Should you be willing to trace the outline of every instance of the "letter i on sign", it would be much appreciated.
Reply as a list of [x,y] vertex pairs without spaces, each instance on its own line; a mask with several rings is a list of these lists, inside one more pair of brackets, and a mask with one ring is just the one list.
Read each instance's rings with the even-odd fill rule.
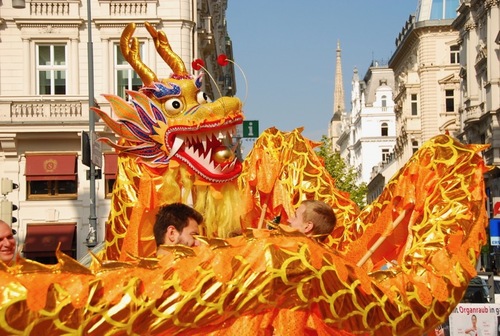
[[253,124],[254,123],[250,122],[248,124],[248,137],[254,137],[253,130]]

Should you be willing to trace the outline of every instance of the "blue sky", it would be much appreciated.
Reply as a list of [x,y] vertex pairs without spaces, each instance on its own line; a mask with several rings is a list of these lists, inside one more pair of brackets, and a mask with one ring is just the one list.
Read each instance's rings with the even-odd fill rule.
[[[342,66],[346,108],[350,110],[350,95],[353,70],[356,66],[362,79],[372,60],[389,60],[395,49],[395,40],[410,15],[415,13],[418,0],[311,0],[307,1],[289,0],[229,0],[226,14],[229,35],[233,43],[234,60],[243,70],[248,81],[248,94],[244,107],[246,120],[259,120],[260,132],[273,126],[283,131],[290,131],[303,125],[306,138],[317,140],[328,133],[328,125],[333,113],[333,98],[337,40],[340,40],[342,52]],[[237,97],[245,99],[245,83],[237,68]]]

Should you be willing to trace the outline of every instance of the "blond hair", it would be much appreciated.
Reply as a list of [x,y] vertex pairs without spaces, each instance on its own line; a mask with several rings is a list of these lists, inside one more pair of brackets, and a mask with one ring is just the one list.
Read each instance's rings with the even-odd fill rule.
[[332,233],[336,223],[336,217],[333,210],[331,206],[322,201],[316,200],[304,200],[301,204],[305,205],[305,210],[303,214],[303,222],[311,221],[313,224],[312,235],[318,239],[318,240],[323,241],[328,235]]

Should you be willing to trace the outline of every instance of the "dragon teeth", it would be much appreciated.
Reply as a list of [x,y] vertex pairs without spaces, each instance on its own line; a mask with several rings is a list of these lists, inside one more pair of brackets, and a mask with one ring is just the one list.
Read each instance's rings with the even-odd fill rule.
[[168,157],[168,159],[171,159],[177,152],[180,149],[184,142],[184,138],[183,140],[181,137],[176,137],[170,153]]
[[[208,146],[214,142],[220,142],[229,148],[234,153],[237,148],[238,144],[232,144],[232,137],[236,132],[236,127],[232,127],[223,131],[207,132],[195,134],[188,134],[176,137],[173,145],[171,154],[169,156],[170,159],[180,148],[184,143],[186,144],[184,151],[191,157],[208,168],[210,172],[219,174],[234,169],[237,160],[235,160],[229,164],[223,164],[217,163],[212,160],[212,155],[213,149]],[[202,148],[196,145],[197,144],[201,144]]]

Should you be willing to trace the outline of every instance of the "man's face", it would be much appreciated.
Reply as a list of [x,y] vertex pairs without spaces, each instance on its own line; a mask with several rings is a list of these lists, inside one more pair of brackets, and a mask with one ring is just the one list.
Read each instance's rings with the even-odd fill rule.
[[11,229],[8,225],[4,223],[0,223],[0,258],[4,263],[9,264],[12,260],[15,254],[16,242]]
[[305,205],[300,205],[297,209],[295,213],[295,216],[291,216],[288,220],[288,222],[292,228],[296,229],[301,232],[307,234],[312,229],[308,227],[311,225],[309,222],[304,222],[303,218],[306,207]]
[[191,247],[195,246],[199,246],[199,241],[194,238],[195,235],[199,235],[198,223],[194,219],[190,218],[188,220],[188,225],[180,232],[175,229],[176,228],[170,227],[174,230],[168,237],[169,233],[167,230],[167,236],[165,240],[166,244],[170,243],[171,244],[179,244]]

